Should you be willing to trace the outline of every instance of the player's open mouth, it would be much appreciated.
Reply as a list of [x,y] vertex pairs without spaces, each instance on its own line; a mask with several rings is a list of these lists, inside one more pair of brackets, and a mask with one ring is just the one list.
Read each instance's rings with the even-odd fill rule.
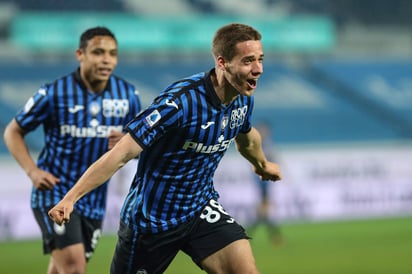
[[100,74],[105,75],[109,75],[111,73],[111,69],[101,68],[98,70]]
[[248,79],[247,82],[250,88],[255,89],[257,85],[257,79]]

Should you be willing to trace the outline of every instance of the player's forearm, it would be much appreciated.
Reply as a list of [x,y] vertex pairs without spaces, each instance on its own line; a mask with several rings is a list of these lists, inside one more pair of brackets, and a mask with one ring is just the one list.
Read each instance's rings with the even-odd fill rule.
[[29,177],[30,173],[34,170],[38,168],[36,163],[31,156],[29,151],[24,141],[21,145],[14,142],[11,144],[10,142],[7,146],[10,153],[17,162]]
[[261,169],[267,160],[261,148],[255,146],[251,146],[249,147],[239,147],[238,150],[243,157],[248,160],[251,164],[257,168]]
[[10,153],[16,160],[25,172],[29,175],[31,171],[38,167],[30,154],[26,144],[24,140],[24,134],[22,130],[20,130],[16,127],[17,125],[13,120],[6,128],[4,134],[4,140],[7,147]]
[[260,134],[253,127],[249,133],[243,135],[239,135],[236,141],[236,147],[240,154],[245,158],[253,165],[260,169],[267,160],[261,146],[262,143]]

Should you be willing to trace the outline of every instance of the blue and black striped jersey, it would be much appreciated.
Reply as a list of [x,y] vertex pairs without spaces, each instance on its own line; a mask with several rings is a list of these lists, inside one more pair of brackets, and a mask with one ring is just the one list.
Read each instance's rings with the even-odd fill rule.
[[213,87],[209,73],[197,74],[172,84],[155,99],[150,106],[129,123],[126,129],[140,146],[144,149],[140,156],[137,172],[121,212],[121,220],[138,231],[156,233],[168,230],[191,219],[198,214],[210,199],[217,199],[218,195],[213,185],[213,177],[218,164],[232,142],[239,133],[247,133],[251,130],[250,117],[253,106],[253,97],[239,95],[232,103],[226,106],[222,105]]
[[[111,130],[124,131],[125,125],[141,111],[141,105],[138,93],[133,85],[114,75],[110,77],[108,84],[104,91],[96,94],[89,91],[81,80],[78,70],[49,84],[43,85],[28,101],[24,107],[15,117],[18,124],[26,131],[31,131],[42,124],[45,137],[45,144],[39,156],[37,164],[40,168],[49,172],[62,180],[51,190],[38,190],[33,187],[31,199],[31,208],[45,208],[58,203],[89,166],[108,150],[108,135]],[[105,213],[107,190],[107,182],[85,196],[74,205],[81,215],[94,219],[102,219]]]

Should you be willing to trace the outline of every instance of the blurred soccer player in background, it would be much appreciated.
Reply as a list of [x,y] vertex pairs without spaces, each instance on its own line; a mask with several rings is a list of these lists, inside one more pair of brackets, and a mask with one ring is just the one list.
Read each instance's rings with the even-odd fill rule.
[[[116,38],[110,30],[104,27],[96,27],[87,30],[81,35],[79,47],[75,52],[80,67],[73,72],[41,87],[27,102],[23,108],[8,125],[4,134],[5,142],[10,152],[30,178],[33,184],[31,200],[31,206],[42,233],[44,254],[52,254],[47,273],[86,273],[86,262],[92,255],[101,234],[102,223],[105,213],[108,177],[95,189],[77,202],[70,222],[60,226],[54,223],[46,213],[60,200],[75,183],[89,166],[117,143],[124,134],[123,130],[125,125],[140,112],[141,108],[137,91],[132,84],[112,74],[118,62],[118,47]],[[25,135],[42,124],[45,135],[45,143],[36,165],[24,140]]]
[[111,273],[123,274],[132,273],[163,273],[180,249],[190,256],[194,262],[209,273],[258,273],[246,231],[223,208],[218,201],[219,196],[213,185],[213,176],[218,165],[231,143],[235,142],[238,150],[251,164],[256,173],[266,180],[278,181],[281,177],[278,165],[267,160],[261,146],[261,136],[250,123],[254,99],[253,94],[263,70],[263,52],[260,33],[250,26],[239,24],[229,24],[219,29],[214,36],[212,49],[216,68],[180,80],[170,85],[153,101],[151,105],[128,124],[127,133],[113,148],[90,167],[60,203],[48,213],[58,224],[69,221],[73,207],[84,195],[104,182],[129,160],[139,156],[139,164],[132,185],[123,205],[117,245],[111,267]]
[[[259,203],[257,209],[257,217],[255,222],[248,228],[248,232],[253,233],[258,226],[262,225],[266,228],[271,242],[276,245],[282,243],[282,237],[281,233],[280,228],[276,221],[271,219],[269,215],[270,214],[271,204],[275,204],[273,196],[271,198],[270,188],[276,186],[270,182],[266,180],[262,180],[260,176],[253,174],[255,181],[259,194]],[[256,124],[256,128],[261,135],[262,139],[262,147],[268,160],[271,161],[275,161],[274,149],[273,140],[272,140],[270,123],[266,121],[260,121]]]

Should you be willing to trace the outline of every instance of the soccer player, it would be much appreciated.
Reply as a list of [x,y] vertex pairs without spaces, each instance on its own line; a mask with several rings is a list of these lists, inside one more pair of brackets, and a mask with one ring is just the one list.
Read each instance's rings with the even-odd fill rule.
[[[41,87],[27,102],[23,108],[8,125],[4,134],[5,142],[10,152],[30,178],[33,185],[31,199],[31,206],[42,233],[44,254],[51,254],[47,273],[86,273],[86,263],[92,255],[101,234],[102,223],[105,213],[108,177],[95,189],[78,201],[73,212],[71,222],[61,225],[55,224],[46,214],[67,193],[88,167],[113,146],[125,133],[124,126],[142,110],[138,93],[132,84],[112,74],[118,62],[118,47],[116,38],[110,30],[104,27],[96,27],[87,30],[81,35],[79,47],[75,52],[80,67],[71,73]],[[45,143],[36,165],[24,139],[25,135],[40,125],[44,127]]]
[[144,273],[163,273],[180,249],[188,254],[197,265],[209,273],[258,273],[249,241],[244,229],[224,209],[218,201],[219,196],[213,185],[213,175],[220,161],[231,144],[235,142],[238,150],[251,164],[256,173],[266,180],[278,181],[281,177],[278,165],[267,160],[262,149],[260,133],[250,124],[254,99],[253,94],[263,70],[263,52],[260,33],[250,26],[242,24],[230,24],[222,27],[215,33],[212,49],[216,67],[175,82],[169,86],[153,101],[151,105],[130,122],[127,127],[128,132],[114,147],[91,166],[74,186],[56,206],[49,211],[49,216],[59,224],[69,222],[74,205],[91,190],[98,187],[128,161],[139,156],[139,164],[129,192],[123,205],[116,249],[111,266],[111,274]]

